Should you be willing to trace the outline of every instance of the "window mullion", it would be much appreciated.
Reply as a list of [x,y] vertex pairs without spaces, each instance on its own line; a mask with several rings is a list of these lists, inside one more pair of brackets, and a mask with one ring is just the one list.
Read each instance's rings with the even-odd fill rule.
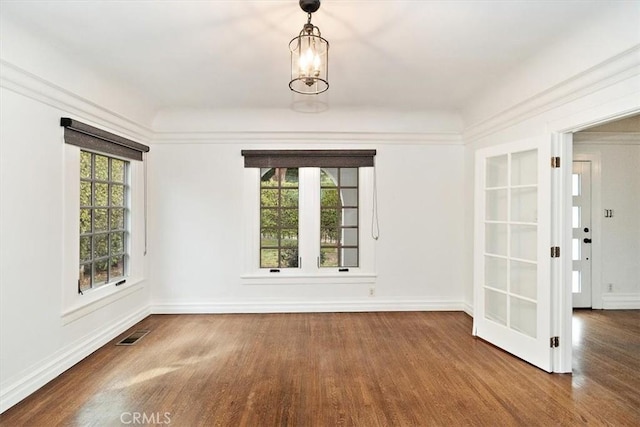
[[313,273],[318,271],[318,267],[320,228],[320,190],[319,186],[320,174],[319,168],[300,168],[299,226],[299,252],[302,259],[302,271],[306,273]]

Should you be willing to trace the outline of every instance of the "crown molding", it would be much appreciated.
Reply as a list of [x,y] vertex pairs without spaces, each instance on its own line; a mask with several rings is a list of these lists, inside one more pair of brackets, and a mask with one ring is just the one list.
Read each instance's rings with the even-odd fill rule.
[[237,144],[241,143],[248,144],[301,144],[327,142],[357,144],[365,144],[369,143],[399,145],[463,145],[462,136],[458,133],[420,133],[386,132],[296,132],[270,131],[241,132],[155,132],[152,140],[153,144]]
[[153,133],[151,129],[141,124],[96,103],[80,95],[55,84],[23,69],[3,59],[0,59],[0,87],[11,91],[65,112],[65,114],[72,115],[126,133],[127,136],[147,142],[151,139]]
[[640,75],[640,44],[629,49],[562,82],[542,92],[499,112],[484,120],[469,126],[463,131],[463,139],[467,144],[549,111],[560,107],[573,101],[633,77]]

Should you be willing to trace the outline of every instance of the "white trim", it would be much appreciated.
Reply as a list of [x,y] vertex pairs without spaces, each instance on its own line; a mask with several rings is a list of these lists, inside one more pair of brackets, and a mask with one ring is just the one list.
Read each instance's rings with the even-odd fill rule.
[[62,313],[62,322],[63,326],[73,322],[95,311],[113,303],[138,291],[144,289],[144,285],[142,280],[130,283],[128,281],[123,288],[116,288],[112,286],[111,293],[101,296],[97,299],[85,304],[74,307]]
[[306,285],[329,284],[376,284],[377,274],[363,274],[350,271],[340,274],[324,274],[320,272],[317,274],[295,274],[294,270],[294,274],[287,276],[285,275],[281,276],[282,273],[272,273],[271,275],[263,274],[249,274],[241,276],[242,284],[245,285]]
[[640,132],[595,132],[581,131],[574,134],[574,142],[582,145],[606,143],[608,145],[640,145]]
[[317,302],[303,301],[269,302],[265,301],[247,302],[221,302],[217,301],[187,302],[161,302],[151,303],[151,314],[199,314],[232,313],[278,313],[333,312],[362,312],[409,311],[464,311],[465,305],[462,301],[444,300],[387,300],[374,302],[366,301],[325,301]]
[[[471,317],[473,318],[474,316],[473,304],[465,302],[463,305],[462,310]],[[473,335],[475,335],[475,332],[473,332]]]
[[132,314],[116,323],[92,332],[81,338],[31,367],[15,376],[19,379],[9,383],[2,383],[0,395],[0,414],[30,395],[56,377],[82,360],[129,328],[147,317],[150,313],[149,306],[144,308]]
[[260,215],[260,168],[244,168],[243,177],[243,208],[244,222],[243,251],[239,256],[244,260],[243,273],[240,278],[242,284],[284,284],[288,285],[309,284],[355,283],[374,284],[377,276],[375,272],[375,240],[370,236],[371,218],[368,214],[373,208],[372,194],[374,175],[373,167],[358,167],[359,218],[358,222],[359,242],[359,267],[350,267],[348,272],[338,273],[336,268],[322,268],[317,265],[320,247],[314,243],[320,241],[320,185],[320,167],[300,167],[299,172],[299,185],[300,191],[299,208],[300,212],[299,225],[299,254],[301,262],[300,268],[283,268],[277,273],[269,273],[267,269],[259,269]]
[[508,108],[495,114],[491,117],[469,126],[463,131],[463,141],[467,144],[494,133],[520,123],[528,119],[570,103],[576,100],[630,78],[636,77],[640,72],[640,44],[629,49],[554,86]]
[[320,142],[328,142],[358,144],[365,144],[369,143],[399,145],[464,145],[461,134],[452,132],[429,133],[393,132],[335,132],[327,131],[309,132],[257,131],[253,132],[241,131],[199,132],[155,132],[153,138],[153,144],[220,144],[225,145],[229,144],[236,145],[240,143],[251,144],[277,144],[284,145]]
[[560,348],[552,352],[552,364],[553,372],[560,373],[570,373],[572,369],[572,282],[571,274],[572,268],[572,256],[567,256],[570,252],[572,237],[571,219],[572,205],[571,179],[572,175],[572,133],[555,133],[552,137],[552,144],[553,156],[559,156],[561,160],[560,167],[556,172],[551,172],[554,176],[551,183],[552,229],[552,245],[561,247],[561,258],[552,264],[551,309],[550,315],[551,319],[552,335],[560,337]]
[[[601,152],[598,150],[594,150],[587,153],[575,153],[575,145],[573,148],[572,161],[591,161],[591,223],[592,233],[591,256],[591,307],[595,309],[599,309],[603,308],[602,298],[603,294],[602,277],[602,222],[600,212],[602,212],[602,192],[601,187],[602,183],[601,176],[602,172],[601,161]],[[568,270],[571,271],[571,266]]]
[[640,292],[638,293],[606,293],[602,295],[602,308],[610,310],[624,310],[631,309],[636,310],[640,309]]
[[112,132],[118,133],[112,129],[127,131],[119,135],[148,142],[151,138],[152,132],[151,128],[146,127],[73,92],[63,88],[4,60],[0,58],[0,87],[4,88],[44,104],[64,111],[69,114],[74,114],[98,125],[106,127]]

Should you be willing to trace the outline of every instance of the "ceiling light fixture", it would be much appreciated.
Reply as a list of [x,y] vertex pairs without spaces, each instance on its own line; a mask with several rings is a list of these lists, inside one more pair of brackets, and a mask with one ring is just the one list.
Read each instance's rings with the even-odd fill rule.
[[299,4],[302,10],[308,14],[308,20],[297,37],[292,39],[289,46],[291,54],[291,80],[288,85],[292,91],[307,95],[314,95],[324,92],[329,88],[328,75],[328,54],[329,44],[327,40],[322,37],[319,28],[311,23],[312,14],[320,8],[320,0],[300,0]]

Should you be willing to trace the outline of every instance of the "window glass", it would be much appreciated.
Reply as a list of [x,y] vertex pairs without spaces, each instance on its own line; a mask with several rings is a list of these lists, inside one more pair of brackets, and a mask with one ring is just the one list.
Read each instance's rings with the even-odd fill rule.
[[128,189],[127,178],[127,169],[130,162],[81,150],[80,161],[80,230],[79,289],[83,291],[114,281],[126,275],[127,246],[126,213],[128,209],[127,193]]
[[358,203],[358,168],[322,168],[320,174],[320,267],[357,267],[359,258],[358,249],[358,218],[359,214]]
[[297,268],[299,264],[298,244],[299,204],[299,168],[261,168],[260,193],[260,268]]

